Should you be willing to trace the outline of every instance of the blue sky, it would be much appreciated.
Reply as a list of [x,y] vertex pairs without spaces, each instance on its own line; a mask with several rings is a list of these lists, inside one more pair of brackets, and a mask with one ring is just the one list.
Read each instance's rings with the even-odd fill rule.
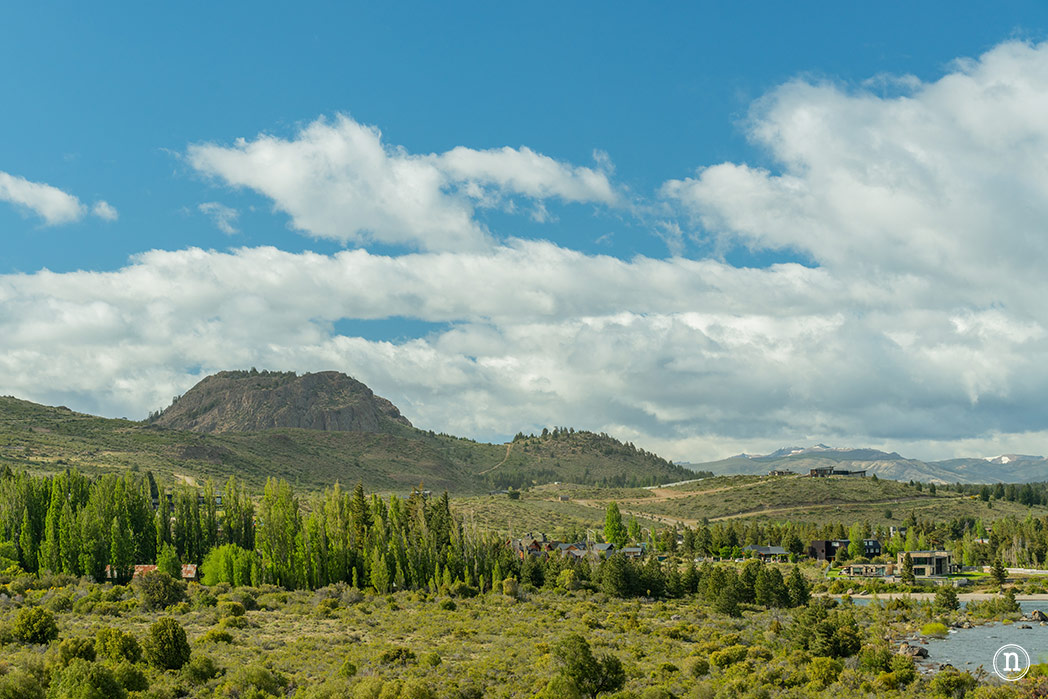
[[[1038,112],[1048,13],[1038,2],[981,7],[943,3],[799,8],[779,3],[704,3],[654,9],[623,3],[523,6],[403,4],[398,5],[193,3],[170,8],[25,3],[7,10],[0,32],[3,147],[0,157],[0,392],[110,415],[142,416],[211,371],[244,366],[349,372],[394,400],[418,426],[492,440],[554,423],[608,431],[675,458],[696,460],[808,441],[885,446],[928,457],[978,452],[1048,451],[1048,417],[1039,402],[1043,326],[1032,262],[1042,251],[1039,126],[1022,114]],[[994,85],[1026,80],[1011,98],[994,100]]]

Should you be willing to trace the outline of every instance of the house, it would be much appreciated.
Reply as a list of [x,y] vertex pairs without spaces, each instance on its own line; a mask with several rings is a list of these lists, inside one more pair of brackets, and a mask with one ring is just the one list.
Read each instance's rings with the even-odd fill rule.
[[590,548],[591,553],[597,556],[607,556],[612,554],[615,548],[613,543],[594,543]]
[[562,502],[566,502],[570,501],[570,496],[568,495],[560,495],[559,497],[559,501]]
[[882,578],[896,576],[896,565],[891,563],[875,564],[870,564],[853,564],[847,565],[842,568],[842,574],[851,577],[878,577]]
[[785,476],[796,475],[794,471],[783,469],[770,470],[768,476]]
[[848,546],[850,540],[813,540],[809,547],[809,556],[821,561],[830,560],[834,559],[839,548]]
[[835,476],[858,477],[865,477],[866,471],[864,470],[851,471],[839,469],[829,466],[821,466],[823,467],[810,468],[809,477],[826,477]]
[[621,550],[621,554],[631,559],[639,559],[643,557],[644,549],[638,546],[628,546],[630,547],[625,547]]
[[880,542],[875,539],[863,539],[864,557],[871,558],[881,555],[882,549]]
[[[183,564],[181,567],[181,576],[184,581],[196,581],[199,575],[198,566],[194,564]],[[133,579],[137,578],[146,573],[157,570],[157,566],[150,564],[139,564],[133,566]],[[105,569],[105,574],[107,579],[115,579],[116,575],[108,564]]]
[[[922,577],[945,576],[957,572],[958,567],[952,561],[952,554],[944,550],[927,550],[923,551],[912,551],[908,552],[911,558],[915,577]],[[897,554],[897,566],[901,571],[906,553],[901,552]]]
[[744,546],[743,551],[752,551],[755,556],[762,560],[769,558],[786,558],[789,554],[782,546],[772,546],[752,545]]

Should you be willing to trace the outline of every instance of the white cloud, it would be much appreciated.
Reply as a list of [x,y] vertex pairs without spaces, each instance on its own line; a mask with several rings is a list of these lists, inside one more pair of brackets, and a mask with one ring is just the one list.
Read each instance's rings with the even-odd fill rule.
[[203,143],[188,147],[187,161],[201,172],[220,179],[233,186],[250,188],[273,200],[275,208],[290,214],[292,226],[315,236],[359,243],[371,241],[436,250],[482,249],[490,244],[488,231],[473,217],[476,207],[511,206],[514,196],[541,202],[546,199],[614,205],[618,199],[604,171],[568,165],[526,148],[506,148],[482,151],[459,147],[442,154],[417,155],[383,143],[379,130],[340,114],[331,124],[321,118],[300,131],[292,141],[262,134],[252,141],[240,139],[231,147]]
[[235,224],[239,216],[239,212],[235,209],[228,207],[217,202],[205,202],[198,205],[198,210],[202,213],[210,217],[215,226],[221,231],[229,235],[237,234],[239,231]]
[[1002,275],[1026,277],[1038,274],[1048,251],[1043,221],[1048,220],[1048,92],[1048,46],[1011,42],[998,46],[976,60],[958,62],[954,70],[935,82],[922,83],[909,76],[904,94],[887,98],[833,84],[793,81],[780,87],[754,105],[747,132],[750,140],[767,151],[781,169],[775,172],[738,163],[725,163],[704,168],[695,177],[667,182],[662,193],[683,205],[710,233],[735,239],[758,248],[791,248],[803,251],[824,266],[840,272],[874,274],[877,270],[906,271],[949,284],[973,284],[985,287],[990,302]]
[[[1048,48],[1009,42],[934,82],[898,81],[906,95],[886,97],[833,85],[791,82],[756,105],[748,132],[780,168],[774,172],[736,163],[717,164],[662,188],[666,197],[724,242],[800,250],[819,267],[783,264],[763,269],[737,268],[720,261],[589,255],[540,241],[492,241],[474,217],[478,207],[499,206],[531,213],[552,199],[619,205],[601,158],[593,171],[550,160],[525,148],[415,155],[382,144],[379,132],[346,119],[312,124],[290,141],[263,136],[230,148],[200,145],[189,150],[191,163],[229,183],[262,191],[303,230],[337,239],[401,243],[434,250],[392,257],[355,249],[328,256],[251,247],[234,251],[150,251],[115,272],[0,276],[0,392],[112,414],[146,415],[210,371],[234,367],[347,371],[393,400],[421,427],[489,439],[554,423],[610,431],[672,458],[703,459],[811,442],[886,448],[925,458],[1017,452],[1048,453],[1048,282],[1042,273],[1048,215]],[[335,322],[399,316],[434,323],[422,338],[394,343],[336,334]],[[686,232],[659,211],[665,242],[677,251]]]
[[47,225],[55,225],[77,221],[84,217],[85,209],[78,198],[48,184],[33,182],[21,177],[0,172],[0,201],[9,202],[42,218]]
[[106,221],[116,221],[119,216],[118,212],[114,207],[104,200],[101,200],[96,202],[92,208],[93,215]]
[[[545,243],[519,241],[481,253],[430,253],[390,257],[355,249],[329,256],[256,247],[227,253],[192,250],[145,253],[117,272],[0,276],[0,391],[118,415],[144,416],[212,370],[252,365],[303,371],[335,368],[353,374],[396,402],[419,426],[490,439],[549,423],[615,431],[675,458],[714,457],[747,442],[751,452],[771,443],[811,440],[856,444],[932,440],[942,447],[953,439],[1039,431],[1048,421],[1041,396],[1048,385],[1048,311],[1033,318],[975,306],[925,292],[908,277],[886,278],[874,292],[866,283],[795,265],[746,270],[714,261],[633,259],[586,255]],[[439,324],[424,338],[397,343],[338,336],[331,324],[342,318],[382,318],[402,315]]]

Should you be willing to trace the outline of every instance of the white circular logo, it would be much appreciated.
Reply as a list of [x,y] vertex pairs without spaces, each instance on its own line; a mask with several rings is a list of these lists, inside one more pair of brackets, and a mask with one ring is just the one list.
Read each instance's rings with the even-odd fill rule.
[[1007,644],[998,649],[993,658],[993,669],[996,675],[1006,681],[1017,681],[1025,676],[1031,665],[1030,658],[1026,650],[1021,646],[1014,644]]

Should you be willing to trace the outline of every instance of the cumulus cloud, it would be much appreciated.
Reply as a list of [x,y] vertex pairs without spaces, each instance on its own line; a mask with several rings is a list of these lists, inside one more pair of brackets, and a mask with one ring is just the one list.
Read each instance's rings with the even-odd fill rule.
[[221,231],[229,235],[237,234],[239,231],[235,224],[239,216],[239,212],[235,209],[228,207],[217,202],[205,202],[198,205],[198,210],[209,217],[217,228]]
[[22,177],[11,175],[5,172],[0,172],[0,201],[6,201],[41,218],[48,225],[55,225],[77,221],[83,217],[85,209],[78,198],[48,184],[33,182]]
[[[1048,384],[1048,317],[1019,318],[1000,309],[957,308],[957,299],[943,299],[906,277],[885,280],[875,290],[861,280],[839,279],[827,271],[790,264],[764,269],[738,269],[717,261],[621,259],[583,254],[547,243],[517,241],[486,252],[383,256],[356,249],[329,256],[250,247],[229,253],[198,250],[148,252],[119,271],[0,276],[0,392],[66,403],[80,396],[82,409],[142,417],[213,370],[250,365],[305,370],[339,369],[353,374],[396,402],[420,426],[492,439],[550,423],[614,431],[675,458],[715,457],[742,443],[748,449],[805,439],[870,443],[951,439],[1021,431],[1038,433],[1048,422],[1041,395]],[[342,318],[381,318],[403,316],[443,324],[424,338],[394,343],[338,335],[332,325]]]
[[[75,196],[48,184],[36,182],[0,171],[0,201],[5,201],[14,205],[21,210],[29,212],[44,220],[45,225],[55,225],[71,223],[81,220],[88,212],[88,208]],[[105,201],[99,200],[90,209],[91,214],[106,221],[115,221],[118,217],[118,211]]]
[[97,201],[92,208],[92,214],[101,219],[107,221],[116,221],[119,216],[118,212],[114,207],[104,200]]
[[694,177],[666,182],[662,194],[680,203],[708,233],[737,240],[756,248],[797,249],[833,270],[906,271],[951,283],[980,283],[993,277],[1037,274],[1048,249],[1044,223],[1048,216],[1048,122],[1042,117],[1048,108],[1048,46],[1009,41],[975,60],[958,61],[953,70],[935,82],[923,83],[911,77],[899,83],[902,94],[885,98],[863,89],[797,80],[779,87],[753,106],[746,135],[772,157],[779,169],[772,171],[740,163],[724,163],[704,168]]
[[[760,248],[799,250],[817,265],[780,264],[760,269],[681,257],[624,259],[580,253],[551,243],[494,238],[476,221],[477,208],[523,201],[525,212],[553,199],[613,206],[619,202],[602,158],[594,171],[561,163],[525,148],[416,155],[383,144],[378,131],[345,118],[312,124],[290,141],[265,136],[227,148],[207,144],[189,149],[193,165],[233,185],[259,190],[291,215],[294,226],[325,237],[413,245],[425,251],[386,256],[360,249],[325,255],[253,247],[225,252],[194,250],[144,252],[119,271],[0,275],[0,392],[112,415],[144,416],[212,370],[235,367],[347,371],[390,398],[419,426],[491,440],[552,423],[608,431],[670,457],[695,460],[812,441],[893,449],[924,458],[1016,452],[1048,453],[1048,306],[1048,283],[1043,274],[1048,177],[1048,47],[1009,42],[929,83],[899,79],[895,95],[795,80],[755,104],[747,133],[770,154],[775,170],[724,162],[664,185],[662,195],[685,214],[677,221],[660,213],[659,233],[676,253],[694,220],[704,234]],[[431,322],[431,333],[394,343],[336,332],[340,320],[395,317]]]
[[321,118],[304,128],[291,141],[263,134],[251,141],[240,139],[232,146],[202,143],[188,147],[187,160],[197,170],[235,187],[250,188],[273,200],[275,208],[288,214],[294,227],[315,236],[356,243],[372,241],[431,250],[478,250],[490,244],[490,234],[473,216],[477,207],[504,206],[515,196],[542,203],[546,199],[613,205],[618,200],[602,164],[598,169],[572,166],[526,148],[482,150],[458,147],[441,154],[409,154],[405,149],[384,144],[379,130],[340,114],[332,123]]

